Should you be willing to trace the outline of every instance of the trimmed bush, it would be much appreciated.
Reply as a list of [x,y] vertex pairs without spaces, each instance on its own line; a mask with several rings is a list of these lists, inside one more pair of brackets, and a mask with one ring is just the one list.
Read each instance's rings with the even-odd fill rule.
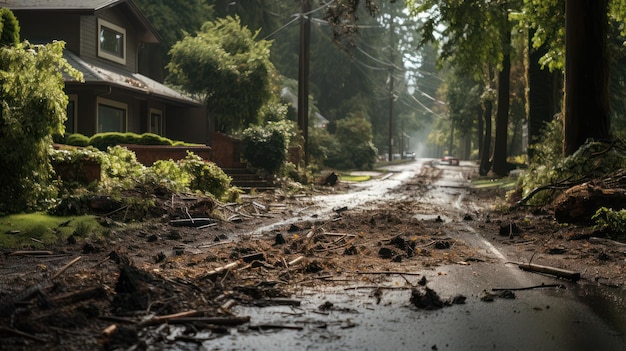
[[254,126],[247,129],[243,132],[242,148],[244,157],[252,167],[263,170],[270,174],[274,175],[286,161],[287,153],[288,138],[287,125],[281,122],[271,122],[264,126]]

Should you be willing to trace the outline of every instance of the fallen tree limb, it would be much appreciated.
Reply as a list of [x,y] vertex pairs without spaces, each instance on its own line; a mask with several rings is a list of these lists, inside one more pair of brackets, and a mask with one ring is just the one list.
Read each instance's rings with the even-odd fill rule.
[[520,291],[536,289],[545,288],[556,288],[565,289],[565,286],[561,284],[540,284],[542,285],[528,286],[530,287],[512,288],[493,288],[490,290],[495,291]]
[[559,278],[567,279],[573,281],[578,281],[581,277],[580,273],[563,269],[552,267],[535,264],[528,263],[511,262],[517,265],[521,269],[527,271],[546,274],[555,276]]

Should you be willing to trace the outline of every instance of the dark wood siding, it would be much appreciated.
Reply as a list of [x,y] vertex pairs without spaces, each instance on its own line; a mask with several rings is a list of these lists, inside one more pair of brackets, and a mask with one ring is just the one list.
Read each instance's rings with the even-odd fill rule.
[[66,42],[66,48],[71,51],[78,54],[80,42],[79,34],[80,26],[78,18],[75,16],[64,14],[55,14],[18,11],[15,14],[19,22],[21,30],[20,35],[22,40],[27,40],[33,43],[39,44],[46,43],[56,40],[62,40]]
[[[138,32],[126,14],[116,8],[112,8],[97,13],[97,16],[83,16],[81,22],[81,56],[88,58],[96,58],[101,61],[113,65],[122,67],[131,72],[137,72],[136,59],[139,42],[137,38]],[[98,23],[97,18],[101,18],[126,30],[126,64],[122,65],[106,59],[97,57],[98,33],[97,34]]]
[[86,58],[92,59],[96,58],[96,53],[97,33],[97,22],[95,16],[81,16],[80,27],[81,25],[80,34],[80,56]]

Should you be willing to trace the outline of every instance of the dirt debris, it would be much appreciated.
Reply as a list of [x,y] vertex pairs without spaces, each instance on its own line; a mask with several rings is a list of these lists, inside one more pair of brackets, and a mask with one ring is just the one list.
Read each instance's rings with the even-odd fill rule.
[[[10,350],[31,350],[34,346],[51,350],[120,349],[143,349],[151,343],[178,340],[193,343],[222,336],[242,324],[259,330],[289,328],[293,326],[259,324],[248,316],[235,315],[230,309],[235,305],[258,306],[297,305],[301,302],[293,296],[299,289],[349,281],[380,284],[380,275],[366,272],[417,272],[451,264],[489,263],[493,260],[455,237],[460,221],[470,224],[490,239],[515,253],[521,259],[584,272],[590,283],[623,287],[625,274],[622,268],[626,248],[596,239],[593,232],[573,226],[560,226],[546,213],[475,212],[452,215],[418,198],[441,173],[437,168],[425,167],[421,177],[400,186],[397,192],[409,195],[396,201],[377,201],[366,207],[339,206],[331,219],[306,218],[256,235],[249,234],[255,229],[278,220],[298,216],[302,209],[317,205],[307,196],[288,196],[275,192],[244,197],[241,203],[219,204],[209,199],[169,194],[157,198],[164,210],[139,224],[125,225],[130,214],[120,210],[105,217],[112,229],[110,237],[98,240],[76,239],[50,248],[52,255],[0,255],[0,332],[3,347]],[[434,309],[466,302],[463,294],[442,300],[423,277],[416,286],[411,286],[411,304],[420,309]],[[17,300],[13,298],[29,288],[45,282],[66,263],[80,254],[84,258],[50,284],[41,285],[41,291]],[[175,221],[209,217],[213,219],[197,226],[178,225]],[[336,306],[326,301],[318,311],[352,311],[351,306]],[[509,229],[512,222],[519,228],[515,235],[500,235],[502,226]],[[473,190],[465,201],[480,202],[482,193]],[[423,213],[435,215],[433,220],[415,219]],[[375,289],[372,296],[380,303],[382,289]],[[184,328],[174,336],[173,325]],[[492,201],[495,194],[489,193],[483,201]],[[346,191],[339,183],[332,191]]]

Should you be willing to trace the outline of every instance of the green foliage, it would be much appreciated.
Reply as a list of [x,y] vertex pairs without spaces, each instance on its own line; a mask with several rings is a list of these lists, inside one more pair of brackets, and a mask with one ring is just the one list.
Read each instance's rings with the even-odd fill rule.
[[167,65],[169,82],[192,94],[200,97],[207,102],[207,107],[216,118],[216,130],[224,132],[239,131],[259,121],[259,110],[272,96],[271,80],[275,70],[269,59],[271,42],[263,40],[256,41],[257,34],[253,34],[247,27],[241,25],[239,18],[228,17],[205,23],[195,36],[188,35],[170,49],[171,60]]
[[238,192],[230,186],[232,179],[227,175],[215,163],[204,160],[190,151],[181,164],[181,168],[187,172],[192,177],[189,186],[192,190],[199,191],[213,195],[217,199],[223,201],[231,201],[237,198]]
[[[522,191],[522,195],[526,195],[539,186],[549,185],[564,181],[576,181],[604,176],[626,166],[626,157],[617,149],[605,143],[589,141],[578,149],[573,155],[563,158],[562,147],[562,121],[556,119],[544,128],[541,139],[542,143],[532,146],[535,152],[535,156],[524,175],[520,177],[518,184]],[[529,200],[529,204],[536,205],[543,205],[550,202],[557,193],[544,191],[539,193]]]
[[174,192],[183,192],[188,191],[191,183],[191,175],[184,169],[180,167],[180,163],[172,160],[158,160],[149,167],[147,167],[142,176],[142,183],[147,184],[151,184],[154,186],[162,186]]
[[20,41],[20,29],[18,21],[12,11],[6,8],[0,8],[0,25],[1,29],[0,38],[0,46],[15,46],[19,45]]
[[138,162],[135,153],[124,147],[118,146],[108,147],[107,154],[102,159],[102,170],[103,178],[101,182],[102,187],[112,189],[118,188],[125,189],[129,189],[133,187],[137,184],[137,180],[141,177],[146,167]]
[[[105,231],[99,224],[97,219],[93,216],[62,216],[50,215],[43,212],[26,213],[17,214],[0,217],[0,248],[4,249],[31,248],[46,248],[46,245],[57,244],[62,241],[73,235],[84,238],[101,236]],[[36,238],[44,243],[37,243],[31,239]],[[16,234],[9,234],[11,232]]]
[[123,133],[121,132],[108,132],[104,133],[99,133],[92,136],[89,140],[89,145],[91,145],[102,151],[106,151],[108,147],[124,144],[155,145],[173,145],[173,142],[169,139],[155,134],[149,133],[139,134],[127,132]]
[[621,235],[626,234],[626,210],[617,210],[611,209],[604,207],[599,208],[591,218],[595,223],[596,227],[605,231],[608,231],[614,234]]
[[289,137],[289,124],[281,122],[270,122],[264,126],[253,126],[243,131],[242,147],[244,157],[252,167],[263,170],[270,174],[275,174],[285,162],[287,155],[287,149]]
[[65,144],[73,146],[84,147],[89,146],[90,138],[84,135],[77,133],[73,133],[75,134],[70,134],[66,136],[65,140]]
[[353,115],[336,122],[336,128],[334,136],[337,143],[330,142],[328,150],[329,154],[326,165],[338,169],[351,169],[355,168],[362,169],[372,169],[376,161],[376,156],[378,152],[372,141],[373,136],[372,125],[361,115]]
[[55,195],[55,190],[51,182],[51,169],[48,157],[48,149],[52,141],[51,134],[62,133],[68,99],[63,90],[64,84],[62,71],[78,79],[82,79],[80,73],[73,69],[62,57],[64,42],[56,42],[45,45],[33,45],[26,43],[13,47],[0,47],[0,156],[0,208],[0,212],[17,212],[45,207],[47,201]]

